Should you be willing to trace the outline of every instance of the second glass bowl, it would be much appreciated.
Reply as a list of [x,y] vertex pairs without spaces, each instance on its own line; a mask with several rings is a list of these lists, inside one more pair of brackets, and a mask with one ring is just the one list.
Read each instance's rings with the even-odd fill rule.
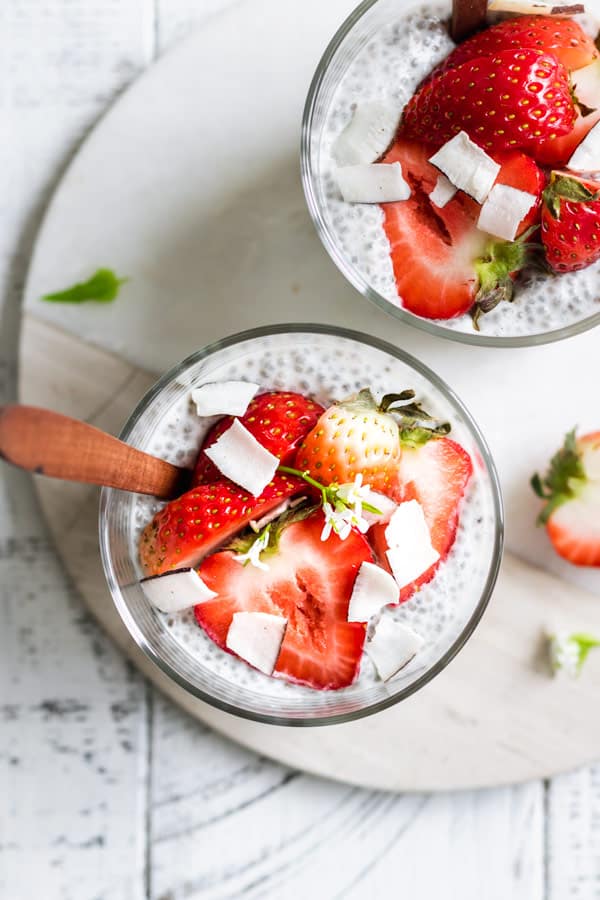
[[181,465],[192,465],[207,425],[190,411],[190,385],[242,377],[269,389],[289,389],[309,394],[324,403],[343,398],[368,385],[379,395],[411,387],[430,411],[452,423],[452,435],[470,452],[474,469],[453,551],[435,580],[398,609],[398,617],[409,616],[416,629],[428,635],[428,645],[396,678],[387,684],[362,675],[354,685],[340,691],[316,691],[267,677],[220,650],[196,624],[192,611],[170,616],[159,613],[148,604],[139,585],[138,543],[141,530],[160,506],[157,500],[105,488],[101,494],[100,545],[105,574],[116,606],[133,640],[165,674],[199,699],[232,713],[266,723],[310,725],[348,721],[378,711],[412,694],[442,670],[469,638],[485,609],[494,586],[501,558],[503,531],[502,508],[497,475],[486,444],[472,418],[450,389],[433,373],[414,358],[381,341],[336,328],[302,325],[265,328],[237,335],[204,348],[167,373],[145,397],[129,419],[120,437],[130,444]]
[[[584,331],[600,323],[600,262],[580,272],[557,276],[532,275],[511,304],[504,302],[480,320],[481,331],[475,331],[468,315],[448,320],[434,320],[418,317],[400,305],[393,280],[387,240],[383,232],[381,211],[378,206],[345,204],[339,195],[331,152],[332,143],[350,118],[354,103],[377,100],[402,109],[422,79],[453,48],[445,24],[450,15],[450,3],[416,4],[408,0],[366,0],[349,16],[332,39],[319,64],[310,87],[303,116],[301,158],[303,184],[309,211],[325,248],[346,278],[362,295],[392,315],[427,332],[456,341],[487,346],[527,346],[559,340]],[[600,0],[591,0],[586,9],[600,19]]]

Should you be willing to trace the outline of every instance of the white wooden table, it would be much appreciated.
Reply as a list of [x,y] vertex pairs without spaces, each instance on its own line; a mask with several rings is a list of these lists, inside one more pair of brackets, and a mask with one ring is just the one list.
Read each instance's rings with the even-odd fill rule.
[[[0,497],[0,897],[89,900],[262,897],[273,898],[377,898],[389,895],[470,900],[589,900],[600,897],[600,767],[521,787],[448,795],[385,795],[329,783],[289,770],[232,745],[178,711],[145,683],[90,620],[56,560],[27,477],[2,467]],[[230,0],[3,0],[0,9],[0,265],[3,286],[0,343],[0,403],[13,399],[20,294],[33,238],[51,189],[78,143],[112,98],[182,34],[234,2]]]

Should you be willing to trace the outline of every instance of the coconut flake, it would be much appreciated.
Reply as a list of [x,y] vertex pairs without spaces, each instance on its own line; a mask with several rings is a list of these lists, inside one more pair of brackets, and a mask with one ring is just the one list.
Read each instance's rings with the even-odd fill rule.
[[183,568],[143,579],[140,584],[145,596],[152,606],[165,613],[174,613],[184,610],[211,599],[218,595],[208,587],[194,568]]
[[596,109],[600,103],[600,59],[596,59],[595,61],[571,73],[573,91],[579,102],[592,109]]
[[287,619],[283,617],[261,612],[237,612],[233,616],[226,638],[226,647],[255,668],[268,675],[272,674],[280,652],[287,625]]
[[495,184],[481,209],[478,221],[478,228],[492,235],[508,241],[514,241],[520,224],[524,218],[535,205],[537,201],[537,196],[504,184]]
[[500,170],[500,166],[462,131],[439,149],[429,160],[435,166],[459,189],[462,190],[478,202],[482,204],[489,193]]
[[388,617],[384,617],[377,625],[374,634],[366,646],[366,650],[378,674],[383,681],[388,681],[411,661],[424,644],[423,638],[407,626]]
[[361,164],[344,167],[337,170],[337,180],[344,201],[352,203],[381,203],[401,201],[409,198],[411,193],[409,186],[403,177],[401,166],[399,162],[388,164]]
[[232,424],[204,453],[213,462],[222,474],[256,496],[261,494],[273,478],[279,464],[279,459],[263,447],[237,418]]
[[387,558],[398,586],[402,588],[411,583],[426,571],[439,560],[439,554],[432,545],[429,530],[420,504],[415,499],[400,504],[392,516],[385,532],[385,536],[389,548],[386,553]]
[[[387,496],[372,490],[368,485],[363,488],[362,501],[362,518],[368,522],[369,526],[379,523],[388,523],[397,506],[397,504]],[[372,513],[364,509],[365,503],[370,505],[379,510],[379,513]]]
[[381,610],[386,605],[399,602],[399,589],[393,577],[386,571],[373,563],[362,562],[354,583],[353,591],[350,599],[347,618],[349,622],[367,622]]
[[366,102],[357,106],[350,121],[335,141],[332,150],[334,158],[339,166],[350,166],[362,163],[372,163],[382,155],[392,142],[400,117],[400,112],[398,108],[378,102]]
[[438,208],[444,208],[447,204],[454,196],[458,189],[445,175],[440,174],[438,178],[435,186],[429,196],[430,201]]
[[228,415],[239,416],[244,415],[250,402],[261,387],[254,383],[239,381],[228,381],[224,382],[206,383],[192,390],[191,398],[196,407],[197,414],[202,417],[217,415]]
[[584,139],[579,145],[570,159],[567,165],[569,169],[578,172],[595,172],[600,171],[600,122],[598,122],[588,133]]
[[584,13],[585,9],[584,4],[559,5],[555,5],[538,2],[538,0],[491,0],[488,4],[488,12],[493,13],[500,13],[500,12],[517,14],[530,15],[561,16],[572,16]]

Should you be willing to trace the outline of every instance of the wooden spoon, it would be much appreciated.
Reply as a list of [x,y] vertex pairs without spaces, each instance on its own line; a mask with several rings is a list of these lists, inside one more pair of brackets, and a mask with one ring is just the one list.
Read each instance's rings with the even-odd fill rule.
[[84,422],[44,409],[21,405],[0,406],[0,456],[10,463],[31,472],[65,480],[95,484],[167,499],[180,495],[189,485],[190,471],[176,466],[134,448],[112,436]]

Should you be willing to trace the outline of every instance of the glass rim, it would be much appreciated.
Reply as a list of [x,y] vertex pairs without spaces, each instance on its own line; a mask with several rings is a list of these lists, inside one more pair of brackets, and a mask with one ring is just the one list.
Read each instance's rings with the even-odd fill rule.
[[130,636],[138,647],[159,670],[192,696],[221,711],[264,724],[303,727],[349,723],[384,710],[414,694],[442,672],[468,641],[479,623],[490,601],[501,565],[504,541],[504,515],[500,483],[493,458],[483,435],[471,414],[459,398],[440,376],[410,354],[381,339],[352,330],[330,325],[293,323],[258,327],[243,331],[211,343],[190,355],[164,373],[144,395],[128,418],[119,435],[120,440],[127,441],[137,423],[157,396],[188,369],[220,350],[257,338],[289,333],[322,334],[339,337],[367,345],[392,356],[413,369],[430,382],[461,415],[480,454],[490,480],[494,514],[494,537],[491,561],[479,601],[458,637],[434,665],[407,687],[390,696],[357,710],[324,716],[288,717],[256,712],[222,700],[197,687],[150,646],[125,601],[112,562],[109,532],[110,507],[120,492],[113,488],[102,487],[99,510],[99,540],[101,561],[113,602]]
[[433,320],[422,318],[394,304],[373,288],[362,274],[341,251],[335,238],[325,219],[315,191],[315,174],[312,167],[313,122],[321,87],[336,53],[348,35],[369,10],[378,4],[381,0],[363,0],[343,22],[333,36],[320,59],[310,84],[302,115],[300,150],[301,179],[309,213],[322,244],[337,267],[350,284],[364,297],[389,314],[407,324],[428,333],[447,340],[465,344],[479,346],[512,348],[538,346],[556,342],[585,332],[600,324],[600,311],[592,315],[566,326],[530,335],[499,336],[483,335],[478,331],[468,332],[455,331]]

